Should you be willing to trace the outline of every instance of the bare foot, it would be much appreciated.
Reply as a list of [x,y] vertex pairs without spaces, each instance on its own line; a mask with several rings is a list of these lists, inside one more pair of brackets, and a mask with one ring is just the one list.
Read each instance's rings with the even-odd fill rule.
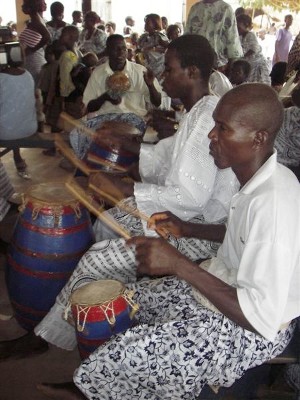
[[35,335],[33,331],[21,337],[13,340],[5,341],[0,342],[0,361],[12,359],[28,358],[36,355],[41,354],[48,350],[48,345],[46,341],[39,337]]
[[47,396],[54,399],[61,400],[79,400],[86,399],[86,398],[82,393],[75,385],[73,382],[66,382],[64,383],[43,383],[36,385],[37,389]]

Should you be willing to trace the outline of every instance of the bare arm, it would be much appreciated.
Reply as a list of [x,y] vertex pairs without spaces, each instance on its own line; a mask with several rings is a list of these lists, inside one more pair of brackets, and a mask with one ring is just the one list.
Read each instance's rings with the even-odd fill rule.
[[157,239],[142,237],[131,238],[127,243],[136,246],[136,256],[138,264],[137,269],[138,274],[143,275],[157,276],[174,275],[190,284],[198,290],[225,315],[230,319],[242,327],[256,333],[255,330],[245,317],[241,309],[238,301],[236,289],[230,286],[201,268],[195,263],[189,260],[163,239]]
[[150,98],[151,102],[154,106],[159,107],[161,103],[161,93],[157,91],[156,87],[155,89],[154,80],[155,78],[153,72],[149,70],[148,70],[144,72],[144,79],[147,86],[149,90]]

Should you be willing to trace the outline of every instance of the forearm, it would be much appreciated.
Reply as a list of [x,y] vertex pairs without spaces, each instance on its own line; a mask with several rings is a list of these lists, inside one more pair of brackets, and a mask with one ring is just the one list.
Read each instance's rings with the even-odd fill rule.
[[187,222],[182,221],[182,232],[184,237],[190,237],[197,238],[203,240],[213,241],[215,242],[222,243],[224,239],[226,231],[226,226],[219,224],[198,224]]
[[94,112],[99,110],[105,102],[106,101],[106,97],[105,93],[104,93],[96,99],[90,101],[87,105],[87,111],[90,112]]
[[240,326],[250,331],[257,333],[253,327],[245,317],[238,302],[237,291],[235,288],[227,284],[218,278],[203,269],[194,263],[182,256],[182,259],[176,260],[176,275],[179,279],[183,279],[197,289],[203,295],[228,318]]
[[161,93],[157,91],[154,85],[154,84],[150,85],[147,85],[149,90],[150,98],[151,102],[154,106],[159,107],[161,103]]

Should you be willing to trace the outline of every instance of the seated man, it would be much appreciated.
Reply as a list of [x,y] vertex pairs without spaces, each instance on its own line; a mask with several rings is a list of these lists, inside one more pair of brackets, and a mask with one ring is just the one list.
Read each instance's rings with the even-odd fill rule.
[[[169,210],[185,221],[197,217],[204,224],[198,224],[197,238],[178,238],[170,236],[169,241],[181,252],[194,261],[213,257],[224,237],[225,229],[224,224],[214,225],[213,230],[209,224],[224,222],[227,216],[231,197],[238,189],[238,183],[231,169],[219,170],[209,152],[209,140],[207,136],[214,125],[212,115],[218,100],[215,96],[209,95],[208,82],[214,59],[213,50],[206,39],[198,35],[186,35],[175,40],[170,44],[166,54],[166,68],[164,87],[169,94],[182,100],[187,111],[182,120],[175,136],[162,140],[156,145],[148,145],[142,144],[140,152],[140,172],[144,182],[134,183],[134,196],[124,200],[127,206],[136,201],[140,210],[148,216],[156,212]],[[35,334],[60,347],[70,350],[77,346],[74,328],[62,319],[62,315],[69,300],[70,293],[79,286],[92,280],[103,279],[118,279],[125,283],[137,281],[135,251],[127,246],[123,239],[118,238],[108,241],[103,241],[93,246],[80,261],[68,283],[60,293],[54,306],[35,329]],[[133,235],[156,234],[143,225],[140,219],[115,207],[111,211],[121,225]],[[113,182],[120,191],[133,190],[133,184],[122,181],[119,177],[108,174],[104,183]],[[21,350],[18,346],[13,350],[14,343],[9,343],[6,350],[0,347],[0,359],[20,354]],[[24,356],[30,348],[25,338],[25,345],[22,350]],[[104,181],[96,177],[94,183],[101,188]],[[117,257],[118,268],[114,265]]]
[[[158,81],[154,78],[153,74],[144,67],[127,60],[127,48],[124,38],[120,35],[115,34],[108,37],[106,44],[106,48],[108,57],[108,61],[98,67],[94,70],[84,91],[83,102],[87,108],[87,112],[97,116],[97,122],[100,124],[102,120],[105,120],[105,114],[113,114],[134,113],[140,117],[144,117],[149,109],[154,106],[159,107],[161,103],[161,89]],[[108,91],[107,84],[107,78],[118,71],[122,72],[128,76],[130,84],[130,88],[124,93],[113,93]],[[78,157],[82,159],[91,142],[86,136],[82,135],[77,128],[70,134],[71,143]]]
[[[217,255],[204,265],[193,263],[163,239],[139,237],[131,238],[127,244],[135,247],[138,275],[163,276],[155,280],[145,280],[125,285],[135,291],[134,300],[141,306],[137,314],[138,325],[114,337],[91,354],[74,373],[74,384],[42,384],[37,387],[46,394],[58,399],[196,399],[205,384],[229,387],[249,369],[275,357],[284,350],[291,338],[295,325],[292,321],[300,315],[300,280],[299,249],[300,187],[293,173],[276,161],[276,152],[273,148],[276,134],[282,123],[283,108],[276,94],[269,86],[262,84],[248,84],[235,87],[221,99],[214,113],[215,126],[209,134],[210,152],[219,168],[232,168],[242,188],[232,199],[226,235]],[[115,267],[121,278],[127,273],[116,262]],[[179,225],[178,229],[186,235],[187,223]]]
[[[146,228],[146,224],[130,214],[122,211],[123,204],[136,208],[148,217],[156,212],[168,210],[172,212],[182,219],[188,220],[202,214],[206,222],[215,222],[226,217],[231,196],[237,191],[237,183],[230,169],[222,171],[218,170],[209,154],[207,134],[213,126],[212,113],[218,101],[217,97],[209,94],[209,88],[208,84],[214,60],[214,53],[207,40],[197,35],[187,35],[180,37],[169,44],[165,57],[165,70],[163,86],[164,91],[172,98],[180,98],[186,111],[179,124],[176,134],[161,141],[155,145],[133,142],[125,138],[122,143],[126,149],[139,155],[139,163],[130,171],[135,182],[127,183],[123,178],[116,175],[103,176],[101,173],[92,177],[91,183],[101,190],[109,193],[111,186],[118,195],[116,200],[125,199],[120,205],[108,211],[109,215],[134,234],[150,234]],[[95,227],[96,241],[119,237],[108,228],[97,220]],[[113,136],[111,132],[104,131],[97,139],[110,142],[114,140],[121,142],[120,136]],[[205,251],[202,258],[208,258],[212,254]]]

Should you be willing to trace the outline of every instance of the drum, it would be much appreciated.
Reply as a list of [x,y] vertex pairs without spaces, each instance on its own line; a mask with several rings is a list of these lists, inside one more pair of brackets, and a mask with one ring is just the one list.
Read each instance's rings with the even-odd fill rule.
[[31,330],[42,320],[54,303],[57,295],[65,285],[81,257],[94,242],[94,236],[89,212],[80,204],[66,188],[64,182],[32,185],[23,198],[23,203],[20,207],[20,214],[15,227],[8,253],[6,271],[6,277],[8,292],[18,322],[25,330]]
[[87,284],[76,290],[72,294],[65,313],[65,319],[67,319],[69,311],[71,311],[76,327],[76,333],[79,352],[82,359],[84,359],[102,344],[111,338],[115,334],[122,332],[136,324],[134,316],[139,306],[132,301],[133,291],[126,290],[123,284],[115,280],[102,280]]
[[101,145],[101,146],[96,142],[92,142],[88,151],[86,155],[85,162],[87,166],[94,170],[100,170],[108,172],[120,172],[128,170],[130,166],[134,163],[138,162],[139,156],[130,152],[123,150],[120,148],[111,148]]

